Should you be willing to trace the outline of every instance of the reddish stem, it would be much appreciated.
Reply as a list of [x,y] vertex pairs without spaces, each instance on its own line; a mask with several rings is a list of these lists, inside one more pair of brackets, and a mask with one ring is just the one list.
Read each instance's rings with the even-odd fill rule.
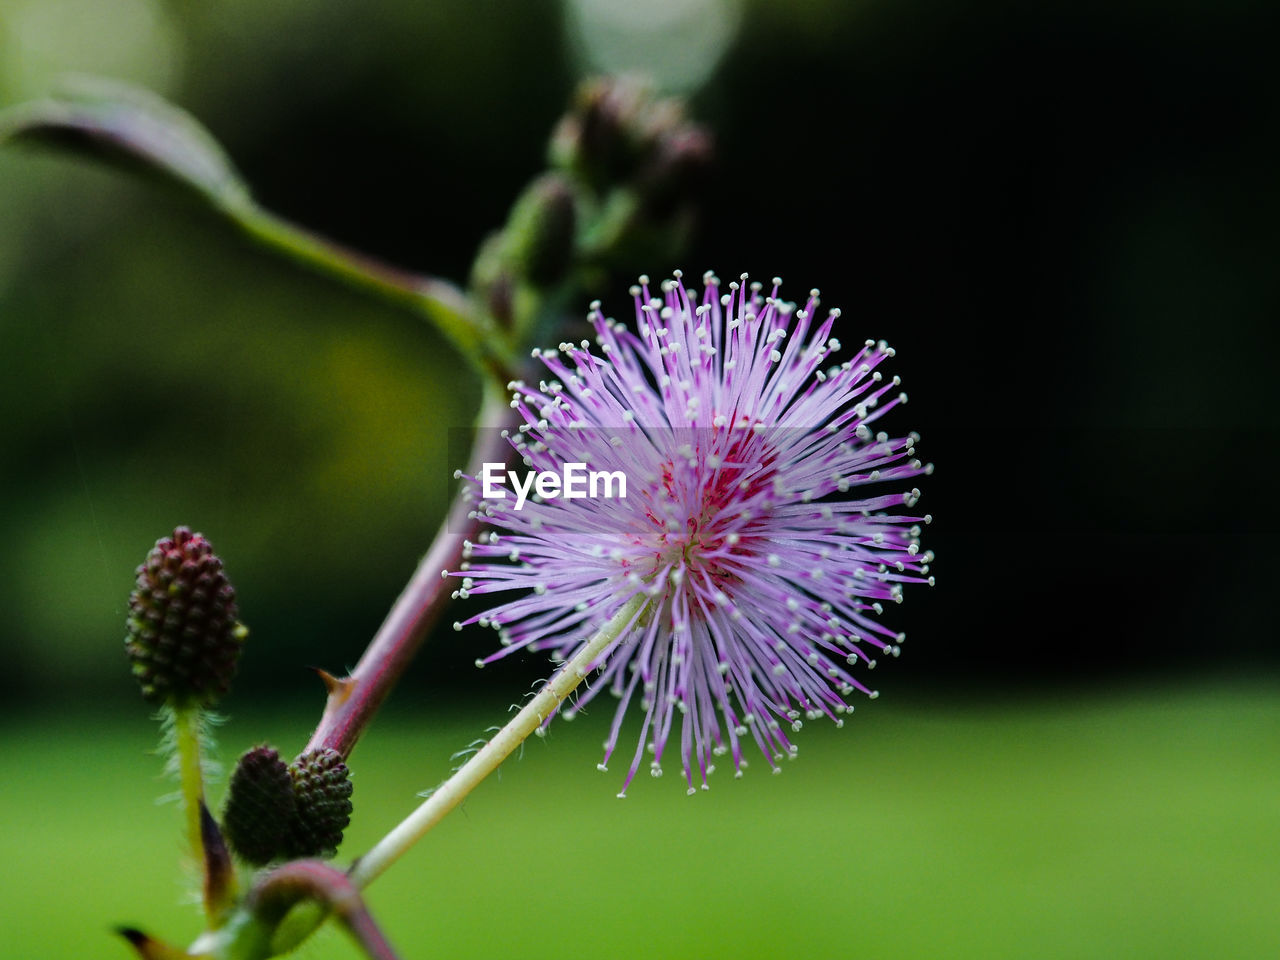
[[396,954],[376,924],[356,889],[342,872],[318,860],[301,860],[285,864],[264,877],[246,901],[247,908],[271,930],[277,929],[292,907],[307,899],[322,904],[344,925],[359,945],[372,960],[396,960]]
[[[440,575],[442,570],[457,570],[461,564],[464,540],[475,537],[479,522],[468,517],[473,505],[458,494],[431,547],[355,667],[347,677],[339,679],[319,671],[330,691],[323,715],[304,752],[328,747],[347,757],[366,726],[412,660],[431,626],[451,597],[452,585]],[[515,426],[515,417],[504,394],[489,387],[478,422],[468,473],[477,475],[483,462],[506,462],[511,449],[500,428]]]

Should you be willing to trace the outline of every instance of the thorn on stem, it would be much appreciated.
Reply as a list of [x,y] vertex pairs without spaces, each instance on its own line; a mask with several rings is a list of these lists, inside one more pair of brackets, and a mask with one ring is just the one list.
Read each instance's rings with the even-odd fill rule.
[[331,702],[335,705],[343,703],[350,695],[355,685],[353,680],[349,678],[339,678],[334,676],[320,667],[313,666],[309,668],[321,679],[325,686]]

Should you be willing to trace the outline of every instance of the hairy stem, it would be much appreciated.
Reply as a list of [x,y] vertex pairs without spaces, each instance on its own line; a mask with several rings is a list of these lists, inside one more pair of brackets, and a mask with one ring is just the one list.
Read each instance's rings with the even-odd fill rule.
[[[202,809],[204,801],[199,724],[199,710],[195,708],[174,708],[173,713],[174,742],[176,747],[181,796],[184,810],[185,829],[193,856],[203,867],[205,859],[202,826]],[[214,918],[211,907],[206,903],[211,922]]]
[[496,769],[551,713],[583,680],[591,666],[638,616],[646,599],[644,594],[637,594],[580,650],[569,659],[526,706],[412,813],[365,855],[354,863],[349,873],[352,885],[359,890],[382,873],[471,792],[485,777]]
[[[465,539],[474,538],[479,522],[468,517],[473,506],[459,494],[456,498],[432,545],[350,675],[340,680],[325,676],[330,692],[325,711],[304,752],[328,747],[347,757],[367,724],[416,654],[425,636],[451,597],[451,584],[440,576],[443,570],[459,568]],[[506,394],[488,386],[477,424],[477,435],[468,470],[475,476],[484,462],[506,462],[511,449],[500,428],[515,423]]]

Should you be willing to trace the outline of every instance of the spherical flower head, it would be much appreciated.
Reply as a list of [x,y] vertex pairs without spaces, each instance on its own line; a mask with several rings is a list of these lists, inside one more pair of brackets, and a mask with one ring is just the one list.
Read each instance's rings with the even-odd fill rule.
[[239,622],[235,593],[218,558],[204,535],[179,526],[170,537],[160,539],[136,571],[136,587],[130,597],[125,646],[145,699],[182,709],[209,706],[228,690],[247,631]]
[[[725,291],[709,273],[699,299],[676,274],[655,297],[646,277],[634,289],[635,329],[591,311],[598,352],[585,341],[535,353],[554,378],[533,386],[515,382],[513,404],[525,421],[511,441],[529,469],[562,475],[563,486],[525,501],[478,478],[467,478],[479,514],[499,529],[468,545],[460,595],[517,593],[469,620],[498,629],[502,647],[481,664],[521,649],[546,650],[565,660],[639,594],[644,604],[592,667],[601,672],[563,715],[570,717],[605,688],[621,700],[606,742],[603,769],[613,754],[629,704],[639,699],[643,728],[623,786],[624,794],[649,749],[651,774],[658,776],[673,738],[690,792],[706,783],[717,756],[730,755],[737,777],[747,764],[742,745],[753,740],[771,767],[797,752],[789,737],[806,719],[831,718],[840,726],[853,694],[876,695],[854,675],[882,653],[897,654],[902,637],[877,620],[885,601],[901,602],[904,584],[929,581],[930,554],[919,549],[918,489],[903,490],[900,482],[932,470],[914,457],[915,434],[893,438],[871,426],[907,397],[877,368],[895,352],[883,342],[865,341],[850,360],[835,365],[837,309],[819,319],[816,289],[802,307],[782,299],[776,278],[770,292],[743,277]],[[578,464],[583,497],[570,497],[569,464]]]

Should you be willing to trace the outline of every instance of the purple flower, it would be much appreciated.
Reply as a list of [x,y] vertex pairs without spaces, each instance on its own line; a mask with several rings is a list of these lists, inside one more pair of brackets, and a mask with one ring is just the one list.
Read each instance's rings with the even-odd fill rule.
[[884,343],[867,340],[850,361],[830,365],[841,344],[830,336],[840,311],[818,318],[818,290],[800,310],[780,298],[777,278],[767,296],[759,283],[730,283],[726,295],[710,273],[697,302],[676,273],[655,299],[645,276],[635,288],[635,331],[591,308],[599,353],[585,341],[534,353],[556,379],[512,386],[524,423],[511,440],[531,471],[552,475],[535,498],[524,475],[467,477],[480,514],[500,530],[468,545],[461,596],[494,594],[497,605],[468,621],[498,629],[503,648],[479,663],[488,663],[519,649],[550,650],[557,661],[567,659],[638,594],[645,602],[593,667],[600,671],[565,718],[606,689],[620,699],[600,769],[613,754],[628,705],[638,697],[645,717],[622,791],[630,785],[648,747],[655,777],[673,740],[691,793],[696,779],[705,788],[716,757],[727,753],[741,776],[744,741],[754,740],[771,767],[797,751],[788,736],[806,720],[829,716],[840,726],[851,694],[877,695],[856,678],[854,667],[871,667],[880,653],[897,655],[902,637],[876,620],[884,601],[901,601],[904,583],[927,582],[931,554],[919,550],[918,489],[884,491],[884,485],[932,471],[913,457],[916,434],[891,439],[871,424],[907,398],[877,368],[895,352]]

